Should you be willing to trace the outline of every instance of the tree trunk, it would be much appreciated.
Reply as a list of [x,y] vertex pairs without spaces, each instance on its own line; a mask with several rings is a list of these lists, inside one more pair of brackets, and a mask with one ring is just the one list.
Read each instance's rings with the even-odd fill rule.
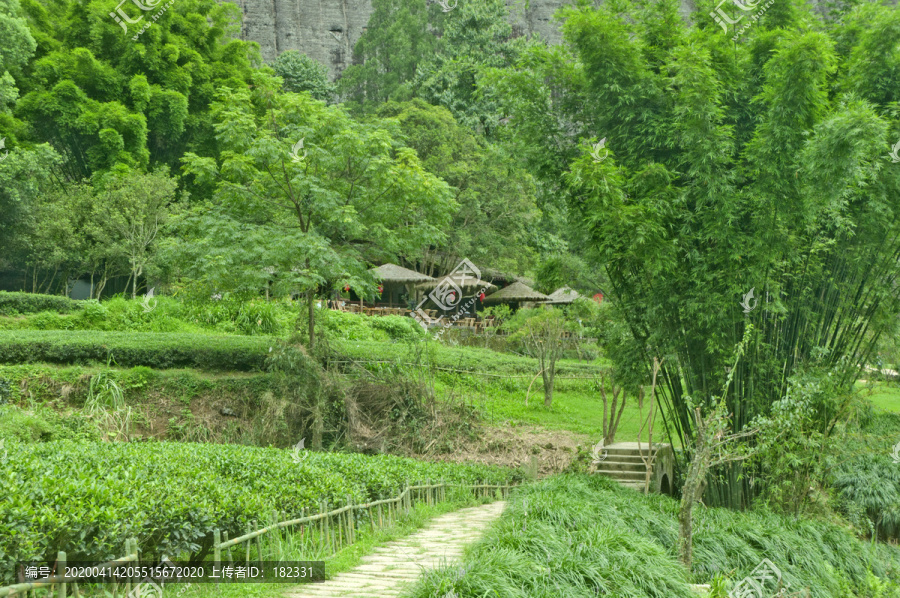
[[[555,363],[551,360],[549,367],[542,370],[542,376],[544,388],[544,406],[548,408],[552,406],[553,390],[553,382]],[[544,365],[545,361],[541,359],[542,365]]]
[[308,321],[309,343],[309,348],[311,352],[314,348],[315,344],[315,332],[314,327],[315,323],[314,302],[314,294],[313,290],[308,290]]
[[682,497],[679,512],[679,535],[678,552],[679,560],[689,572],[691,571],[692,557],[692,510],[695,502],[702,499],[704,480],[709,468],[712,455],[706,435],[706,423],[700,418],[699,407],[695,411],[695,417],[697,424],[697,430],[695,446],[695,453],[691,462],[682,492]]
[[322,450],[324,423],[323,403],[321,394],[317,394],[315,405],[313,428],[312,448],[318,451]]

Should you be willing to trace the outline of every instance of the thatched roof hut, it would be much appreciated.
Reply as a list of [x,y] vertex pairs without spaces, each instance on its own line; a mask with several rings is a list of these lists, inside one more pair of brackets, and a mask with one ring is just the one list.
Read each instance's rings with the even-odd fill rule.
[[484,303],[511,303],[534,302],[544,302],[548,301],[549,297],[534,290],[521,282],[514,282],[514,283],[488,296],[484,299]]
[[[449,275],[450,279],[460,288],[464,290],[470,290],[487,288],[488,290],[498,288],[494,284],[467,274],[465,275],[460,275]],[[416,289],[426,290],[426,291],[434,289],[443,280],[448,277],[443,277],[417,285]]]
[[391,263],[389,263],[370,270],[376,278],[386,282],[400,283],[404,284],[425,282],[434,280],[432,277]]
[[557,290],[550,294],[548,304],[571,304],[578,298],[582,296],[581,295],[569,287],[565,286]]

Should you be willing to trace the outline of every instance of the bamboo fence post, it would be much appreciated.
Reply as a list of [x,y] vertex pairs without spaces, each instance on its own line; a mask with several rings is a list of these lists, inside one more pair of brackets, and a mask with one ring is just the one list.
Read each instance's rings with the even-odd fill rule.
[[374,508],[370,506],[369,506],[367,510],[367,512],[370,522],[370,526],[373,534],[374,536],[375,530]]
[[440,481],[439,493],[440,497],[440,502],[445,502],[446,500],[445,487],[445,482],[443,476]]
[[[336,543],[336,532],[334,523],[331,519],[332,515],[330,515],[325,519],[328,519],[328,527],[330,531],[330,546],[332,554],[337,552]],[[326,512],[330,513],[332,505],[326,501]]]
[[351,544],[355,543],[355,521],[353,505],[350,495],[347,495],[348,515],[348,529],[349,543]]
[[[324,552],[325,550],[326,526],[325,523],[325,519],[323,516],[320,520],[320,539],[321,551]],[[325,513],[324,506],[324,501],[320,501],[319,508],[320,514]]]
[[337,546],[335,552],[341,549],[343,544],[344,528],[344,520],[343,513],[338,513],[336,516],[336,532]]
[[[257,548],[257,555],[258,561],[261,567],[262,559],[261,536],[257,535],[255,539]],[[258,522],[254,519],[253,524],[254,532],[259,532]]]
[[[64,577],[66,565],[66,553],[62,551],[59,551],[57,557],[57,576],[65,578]],[[59,598],[66,598],[67,587],[65,581],[64,581],[59,584],[58,595]]]
[[379,503],[377,506],[378,510],[378,525],[379,529],[383,529],[383,522],[382,505],[380,504],[381,496],[380,494],[378,499]]
[[430,478],[426,480],[426,503],[428,506],[432,506],[432,493],[431,482]]
[[[233,564],[232,551],[230,545],[227,549],[227,553],[229,565]],[[229,540],[229,535],[226,530],[226,532],[223,532],[222,539],[223,537],[223,542],[228,542]]]
[[[245,565],[249,567],[250,561],[251,542],[247,541],[245,549]],[[250,523],[248,522],[246,529],[246,533],[249,535],[253,531]]]
[[[213,533],[214,535],[214,569],[221,569],[221,533],[219,529],[215,529]],[[219,582],[216,582],[216,587],[218,591],[219,586]]]

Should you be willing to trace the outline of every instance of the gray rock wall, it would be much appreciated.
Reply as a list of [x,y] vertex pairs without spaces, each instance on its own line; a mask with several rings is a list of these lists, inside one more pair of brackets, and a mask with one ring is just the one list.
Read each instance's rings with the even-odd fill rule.
[[[325,64],[334,78],[352,62],[352,49],[364,32],[373,9],[370,0],[232,0],[241,7],[244,17],[242,34],[244,39],[259,42],[264,60],[270,62],[285,50],[297,50]],[[510,20],[515,36],[539,34],[552,43],[559,43],[561,36],[557,25],[553,20],[553,14],[563,5],[570,4],[571,0],[506,0],[510,10]],[[458,0],[463,2],[476,0]],[[686,4],[691,0],[682,0]]]

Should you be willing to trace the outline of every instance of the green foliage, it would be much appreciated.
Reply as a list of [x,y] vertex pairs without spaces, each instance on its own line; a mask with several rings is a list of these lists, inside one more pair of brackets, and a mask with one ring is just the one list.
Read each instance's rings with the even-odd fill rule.
[[677,534],[677,501],[665,496],[643,496],[602,477],[562,475],[522,488],[514,494],[502,516],[466,556],[462,566],[445,566],[429,571],[411,594],[414,598],[440,596],[452,591],[461,598],[494,594],[506,597],[571,597],[601,594],[631,598],[694,597],[687,583],[708,583],[717,576],[716,586],[722,591],[747,575],[766,557],[777,565],[793,590],[808,588],[814,598],[875,596],[868,588],[890,588],[895,593],[900,587],[900,550],[893,546],[865,544],[841,527],[830,523],[782,517],[764,511],[741,513],[725,509],[703,509],[698,513],[694,578],[689,578],[677,561],[673,548]]
[[86,419],[65,413],[61,413],[51,408],[39,405],[24,409],[11,405],[0,404],[0,439],[7,439],[25,443],[67,440],[100,441],[101,435],[96,426]]
[[[596,259],[605,264],[612,300],[617,302],[648,368],[654,356],[663,360],[663,401],[672,409],[672,431],[686,441],[694,434],[686,396],[707,403],[722,383],[731,349],[752,322],[756,335],[726,399],[738,431],[786,395],[792,374],[806,367],[840,368],[837,385],[849,388],[880,335],[892,333],[900,306],[900,289],[892,284],[900,240],[900,210],[895,199],[900,188],[900,174],[885,163],[895,125],[886,93],[870,84],[889,72],[895,59],[890,51],[869,62],[863,49],[896,37],[895,17],[870,9],[856,12],[858,39],[840,39],[853,59],[835,53],[835,39],[815,27],[775,34],[766,30],[794,20],[788,10],[753,26],[747,43],[727,44],[719,33],[698,35],[662,14],[634,23],[623,7],[566,8],[563,31],[573,50],[571,86],[558,89],[572,103],[589,96],[572,120],[591,126],[576,134],[583,142],[600,135],[610,140],[599,161],[585,145],[568,147],[563,174],[571,211]],[[746,481],[735,474],[709,498],[737,506],[753,495]],[[834,98],[832,90],[843,85],[866,92],[866,102],[853,93]],[[552,146],[554,138],[540,140],[526,126],[521,139]],[[745,315],[739,303],[752,288],[754,309]],[[664,48],[666,68],[660,68],[660,42]],[[541,73],[549,57],[528,72]]]
[[293,93],[308,92],[315,100],[330,101],[337,89],[330,81],[327,67],[306,55],[294,50],[288,50],[280,54],[272,65],[273,70],[283,80],[282,87],[284,91]]
[[69,313],[77,311],[83,307],[84,303],[61,296],[26,293],[0,291],[0,316],[16,316],[22,314],[31,314],[46,311],[51,311],[55,313]]
[[427,463],[395,457],[305,452],[301,463],[294,463],[288,450],[254,448],[241,446],[180,443],[98,443],[60,441],[36,444],[6,443],[0,490],[7,498],[0,507],[0,584],[12,582],[15,562],[54,559],[57,550],[65,550],[70,560],[104,561],[123,554],[125,538],[135,536],[145,555],[201,554],[209,545],[213,529],[220,529],[233,537],[245,533],[247,524],[276,509],[291,517],[299,517],[303,508],[316,512],[322,499],[332,504],[344,503],[348,496],[357,503],[400,492],[407,481],[442,478],[449,482],[472,482],[482,479],[499,482],[515,478],[511,471],[483,466]]
[[195,334],[106,332],[0,331],[0,362],[9,364],[40,362],[75,364],[112,361],[121,366],[146,366],[160,369],[180,367],[195,367],[201,369],[251,371],[262,369],[267,354],[276,340],[268,337],[222,336]]

